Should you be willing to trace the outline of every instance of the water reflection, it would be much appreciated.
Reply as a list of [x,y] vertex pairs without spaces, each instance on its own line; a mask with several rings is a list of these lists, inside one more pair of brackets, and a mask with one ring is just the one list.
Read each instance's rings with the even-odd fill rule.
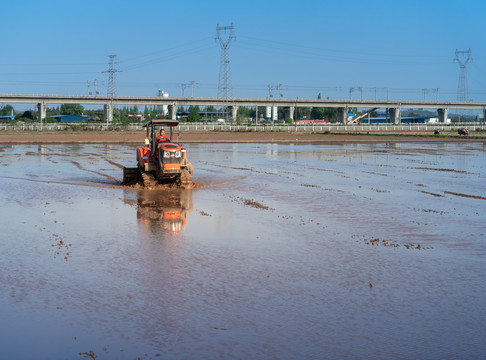
[[41,144],[39,145],[38,146],[38,151],[40,155],[44,157],[48,155],[48,149],[46,145]]
[[152,233],[156,233],[162,230],[172,232],[179,232],[185,228],[187,219],[187,214],[193,210],[192,190],[157,190],[153,191],[141,190],[136,192],[136,199],[129,199],[133,196],[133,192],[126,194],[126,202],[136,204],[137,208],[137,218],[141,227],[146,231]]

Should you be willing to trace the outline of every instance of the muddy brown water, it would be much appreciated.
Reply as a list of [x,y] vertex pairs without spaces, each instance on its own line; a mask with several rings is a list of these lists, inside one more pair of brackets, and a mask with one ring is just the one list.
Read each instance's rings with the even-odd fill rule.
[[410,358],[480,358],[485,356],[486,304],[486,150],[483,143],[435,144],[399,143],[387,144],[301,145],[252,144],[188,145],[188,152],[198,187],[192,190],[162,189],[150,190],[121,186],[122,166],[135,166],[135,147],[118,145],[0,145],[0,337],[2,357],[20,359],[74,359],[95,356],[100,359],[212,358],[233,359]]

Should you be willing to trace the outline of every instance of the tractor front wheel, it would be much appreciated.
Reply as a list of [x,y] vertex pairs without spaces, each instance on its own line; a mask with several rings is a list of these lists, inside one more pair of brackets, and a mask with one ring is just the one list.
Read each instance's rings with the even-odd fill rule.
[[193,163],[188,162],[190,163],[187,163],[187,169],[190,175],[191,174],[192,176],[194,168],[192,164]]

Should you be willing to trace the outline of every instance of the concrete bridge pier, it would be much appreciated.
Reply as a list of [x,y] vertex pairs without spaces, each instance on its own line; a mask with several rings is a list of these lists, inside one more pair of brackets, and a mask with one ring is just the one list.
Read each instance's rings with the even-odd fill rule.
[[290,107],[285,107],[285,120],[289,118],[293,120],[294,120],[295,106],[288,106]]
[[401,122],[401,109],[399,108],[389,108],[389,112],[390,122],[394,124],[400,124]]
[[449,109],[447,108],[440,108],[437,110],[438,114],[438,119],[439,123],[444,123],[446,122],[448,117],[448,113]]
[[345,124],[347,123],[347,119],[348,111],[347,107],[341,107],[337,108],[337,119],[338,123],[342,123]]
[[232,122],[236,122],[237,118],[237,111],[238,107],[235,105],[230,105],[232,106],[228,106],[227,110],[229,115],[230,113],[231,115],[231,120]]
[[108,123],[112,123],[113,119],[113,105],[112,103],[108,103],[104,105],[104,110],[105,118],[107,122]]
[[177,113],[178,105],[168,105],[168,111],[169,119],[173,120],[177,120]]
[[45,102],[42,102],[37,104],[38,114],[38,118],[41,123],[46,117],[46,106]]

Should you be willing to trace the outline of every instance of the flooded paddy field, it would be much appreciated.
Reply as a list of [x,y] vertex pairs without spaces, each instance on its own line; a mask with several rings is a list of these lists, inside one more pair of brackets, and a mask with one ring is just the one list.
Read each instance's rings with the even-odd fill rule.
[[0,338],[3,359],[196,359],[449,358],[478,358],[486,356],[486,149],[483,143],[286,145],[266,144],[189,144],[188,157],[194,165],[195,190],[151,189],[121,186],[122,166],[135,166],[135,146],[122,145],[0,145]]

